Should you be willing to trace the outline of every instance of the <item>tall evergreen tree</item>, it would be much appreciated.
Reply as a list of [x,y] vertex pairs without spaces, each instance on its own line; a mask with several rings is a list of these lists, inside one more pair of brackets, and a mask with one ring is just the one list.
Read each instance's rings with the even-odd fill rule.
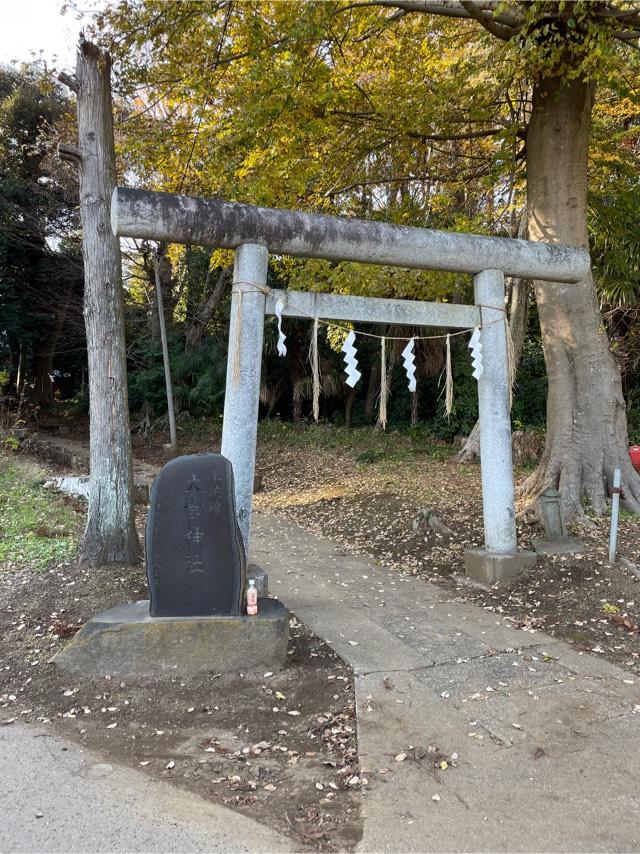
[[68,240],[64,247],[60,243],[71,234],[77,224],[74,216],[75,194],[63,178],[51,155],[56,125],[68,108],[66,100],[54,83],[37,69],[27,67],[18,71],[0,67],[0,315],[2,319],[2,340],[9,364],[9,391],[16,393],[26,385],[33,402],[46,405],[52,401],[51,376],[56,348],[64,325],[81,292],[81,263]]

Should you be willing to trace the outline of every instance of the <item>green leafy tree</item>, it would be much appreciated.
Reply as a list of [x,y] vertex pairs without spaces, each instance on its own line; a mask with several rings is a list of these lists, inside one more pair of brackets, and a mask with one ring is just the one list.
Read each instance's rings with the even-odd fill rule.
[[69,239],[77,225],[74,214],[75,193],[52,154],[56,122],[62,121],[67,109],[66,100],[50,79],[35,67],[19,70],[0,68],[0,310],[2,318],[2,341],[8,358],[10,392],[20,392],[25,384],[30,387],[30,395],[37,404],[50,404],[53,395],[50,377],[54,367],[54,357],[64,329],[73,328],[74,337],[82,338],[78,325],[82,291],[82,265],[77,246]]
[[[117,51],[120,87],[134,108],[123,125],[123,154],[140,180],[157,188],[393,220],[416,225],[515,234],[525,202],[528,238],[588,246],[588,167],[599,104],[624,99],[637,108],[635,80],[640,12],[631,4],[619,2],[466,2],[459,0],[390,0],[293,4],[277,2],[135,3],[123,0],[98,23]],[[580,513],[583,496],[598,513],[606,506],[605,478],[611,480],[614,466],[623,465],[627,507],[640,511],[640,480],[628,462],[626,412],[619,371],[609,347],[591,274],[578,285],[534,282],[548,377],[546,448],[538,467],[523,489],[531,498],[547,485],[560,487],[570,512]],[[458,299],[469,282],[426,275],[407,276],[388,271],[366,271],[357,265],[292,265],[292,280],[330,289]],[[620,116],[609,119],[619,132]]]

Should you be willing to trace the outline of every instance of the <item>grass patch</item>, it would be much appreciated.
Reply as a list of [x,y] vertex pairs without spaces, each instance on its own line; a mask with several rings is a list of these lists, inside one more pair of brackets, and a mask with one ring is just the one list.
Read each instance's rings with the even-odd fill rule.
[[457,451],[452,446],[432,437],[425,432],[414,428],[392,429],[385,431],[371,427],[358,427],[350,429],[323,423],[316,425],[307,422],[297,425],[273,419],[259,422],[258,435],[260,441],[266,443],[273,442],[291,447],[322,449],[351,453],[357,463],[370,464],[385,461],[396,462],[418,458],[425,455],[431,458],[444,459],[453,455]]
[[81,527],[81,521],[78,514],[54,491],[44,488],[45,472],[32,462],[3,452],[0,456],[0,569],[29,567],[38,570],[43,570],[54,564],[75,558]]

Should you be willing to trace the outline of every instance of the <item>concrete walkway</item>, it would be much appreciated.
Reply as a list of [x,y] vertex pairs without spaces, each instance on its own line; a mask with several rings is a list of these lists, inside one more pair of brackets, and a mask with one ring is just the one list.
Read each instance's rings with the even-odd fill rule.
[[[539,633],[526,633],[478,607],[448,602],[445,590],[376,566],[370,560],[343,554],[339,548],[276,518],[255,513],[252,560],[268,570],[271,590],[355,668],[359,749],[363,774],[369,781],[364,807],[364,832],[359,852],[495,851],[637,851],[640,846],[640,681],[595,656],[576,653],[570,646]],[[423,755],[430,744],[449,754],[459,754],[454,767],[434,773],[432,759],[413,760],[414,747]],[[408,754],[401,763],[393,757]]]
[[0,852],[177,852],[282,852],[295,850],[289,840],[238,813],[185,792],[167,783],[155,781],[141,772],[107,764],[104,760],[74,744],[31,726],[13,726],[0,730],[0,770],[1,788]]

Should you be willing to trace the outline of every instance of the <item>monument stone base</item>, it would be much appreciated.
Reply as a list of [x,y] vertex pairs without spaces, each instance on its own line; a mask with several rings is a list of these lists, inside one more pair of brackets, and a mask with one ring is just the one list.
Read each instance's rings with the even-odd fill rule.
[[465,575],[467,579],[473,583],[486,587],[490,587],[498,583],[514,583],[522,572],[533,567],[537,559],[536,553],[529,551],[521,551],[511,554],[502,554],[490,552],[483,549],[471,549],[464,552]]
[[562,536],[549,539],[535,539],[533,542],[533,548],[538,555],[575,554],[584,552],[585,548],[582,542],[575,538],[567,536]]
[[128,677],[181,674],[186,675],[207,672],[223,673],[227,672],[246,673],[283,668],[286,658],[289,634],[289,612],[279,601],[272,599],[259,599],[258,616],[150,617],[148,600],[114,607],[93,617],[53,659],[55,665],[65,672],[89,678],[113,673]]

